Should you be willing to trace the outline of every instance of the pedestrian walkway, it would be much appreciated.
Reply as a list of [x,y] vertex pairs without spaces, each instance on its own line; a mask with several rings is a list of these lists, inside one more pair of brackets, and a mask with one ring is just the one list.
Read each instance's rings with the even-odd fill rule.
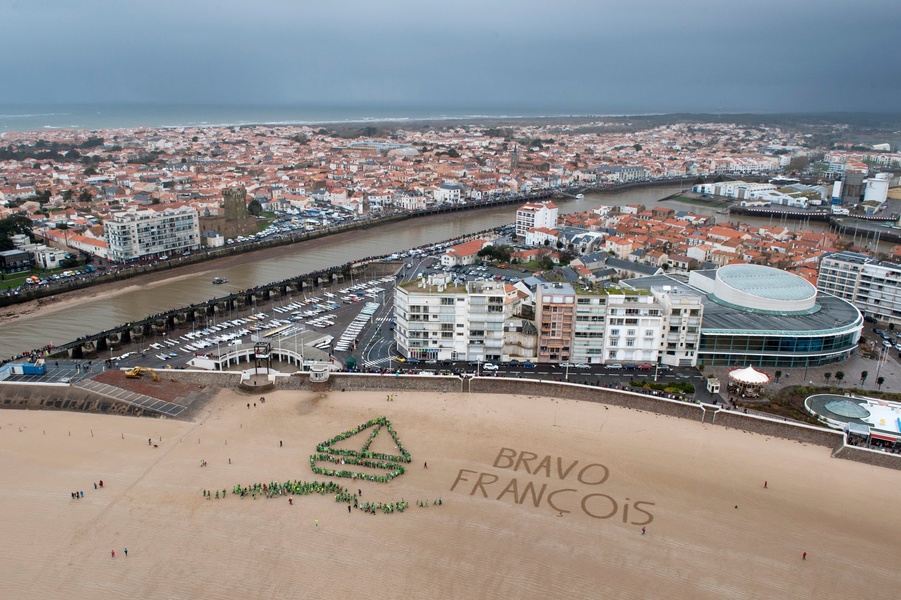
[[124,403],[175,418],[187,409],[183,406],[162,400],[92,380],[81,380],[73,385]]

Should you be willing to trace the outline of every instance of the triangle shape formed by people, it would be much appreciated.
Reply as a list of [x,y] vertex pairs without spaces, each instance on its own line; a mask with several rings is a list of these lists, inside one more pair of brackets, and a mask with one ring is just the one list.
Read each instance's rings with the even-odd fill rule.
[[[405,464],[411,463],[411,456],[403,446],[391,423],[386,417],[381,416],[339,434],[328,440],[317,445],[316,452],[310,458],[312,472],[323,475],[373,481],[386,483],[405,472]],[[396,454],[371,452],[369,448],[378,435],[387,435],[391,437],[397,450]],[[334,447],[339,443],[361,435],[361,443],[358,450]],[[361,471],[362,467],[376,472]]]

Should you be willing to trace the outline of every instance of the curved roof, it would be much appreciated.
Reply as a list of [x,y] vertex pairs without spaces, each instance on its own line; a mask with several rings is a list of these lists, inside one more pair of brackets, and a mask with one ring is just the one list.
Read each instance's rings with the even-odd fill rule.
[[816,288],[806,280],[793,274],[774,268],[760,265],[744,264],[724,266],[718,271],[717,276],[720,281],[729,286],[747,294],[767,299],[783,301],[801,301],[810,299],[816,296]]
[[712,300],[744,310],[768,313],[800,314],[818,311],[816,288],[806,280],[796,275],[767,266],[746,264],[737,264],[720,268],[715,273],[712,288],[707,290]]

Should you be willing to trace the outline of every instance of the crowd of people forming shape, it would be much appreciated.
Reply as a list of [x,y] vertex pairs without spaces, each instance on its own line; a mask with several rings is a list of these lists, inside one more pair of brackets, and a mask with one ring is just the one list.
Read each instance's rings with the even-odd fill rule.
[[[255,500],[258,496],[262,498],[288,498],[289,505],[293,505],[293,497],[314,494],[324,495],[334,493],[336,503],[347,503],[348,513],[355,509],[371,514],[382,512],[387,515],[396,512],[403,512],[411,505],[404,499],[391,502],[361,502],[362,488],[354,493],[347,488],[331,482],[289,480],[284,482],[257,483],[246,485],[236,485],[231,488],[231,493],[241,498],[250,497]],[[220,490],[203,490],[201,495],[208,500],[215,499],[224,499],[228,494],[228,490],[224,488]],[[425,500],[417,500],[415,505],[424,508],[443,505],[443,500],[439,498],[433,501]]]

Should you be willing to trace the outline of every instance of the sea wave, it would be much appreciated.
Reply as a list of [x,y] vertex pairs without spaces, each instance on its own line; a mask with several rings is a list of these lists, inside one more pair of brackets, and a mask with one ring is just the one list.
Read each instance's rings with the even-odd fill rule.
[[160,129],[169,129],[189,127],[207,127],[211,128],[257,126],[297,126],[330,125],[374,123],[404,123],[424,121],[451,121],[496,119],[501,120],[534,119],[582,118],[597,117],[634,116],[641,115],[613,115],[563,114],[531,115],[515,115],[467,114],[465,115],[433,115],[390,117],[373,116],[339,119],[328,119],[266,120],[257,120],[235,121],[217,123],[199,122],[187,122],[179,124],[160,125]]
[[0,119],[32,118],[44,117],[63,116],[71,116],[73,113],[40,113],[30,114],[24,113],[26,114],[0,114]]

